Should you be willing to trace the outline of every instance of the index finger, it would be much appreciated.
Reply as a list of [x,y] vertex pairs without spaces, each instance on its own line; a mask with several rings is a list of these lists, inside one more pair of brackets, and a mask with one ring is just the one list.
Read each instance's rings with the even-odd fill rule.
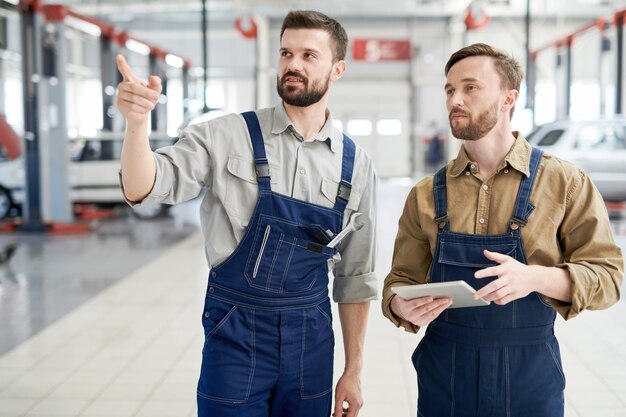
[[482,298],[491,293],[498,290],[499,288],[497,281],[494,281],[486,285],[479,290],[475,292],[473,296],[476,300],[480,298]]
[[496,276],[495,277],[499,276],[500,268],[497,266],[493,266],[491,267],[487,267],[483,269],[479,270],[474,273],[474,277],[478,279],[483,278],[492,277]]
[[123,55],[119,54],[116,57],[116,61],[118,69],[122,75],[125,81],[135,81],[138,79],[137,78],[133,72],[125,59]]

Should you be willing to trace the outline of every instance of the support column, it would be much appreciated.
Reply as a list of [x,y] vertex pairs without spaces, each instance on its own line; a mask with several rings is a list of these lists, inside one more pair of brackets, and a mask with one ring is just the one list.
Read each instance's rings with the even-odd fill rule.
[[21,42],[23,85],[24,127],[25,197],[22,209],[23,222],[21,230],[26,231],[44,231],[45,227],[43,223],[41,195],[40,160],[40,146],[39,105],[40,96],[39,87],[41,67],[41,62],[39,53],[41,45],[39,34],[39,29],[41,25],[41,6],[38,0],[19,0]]
[[[449,52],[448,56],[465,46],[467,34],[466,33],[466,26],[462,19],[462,15],[449,19]],[[454,159],[457,155],[461,146],[461,141],[456,139],[450,134],[448,136],[451,140],[448,141],[447,152],[447,156],[446,160]],[[445,61],[447,62],[448,58],[446,57]]]
[[566,40],[566,56],[565,79],[565,114],[568,118],[570,114],[571,102],[572,78],[572,51],[573,37],[569,36]]
[[615,19],[617,43],[616,48],[616,71],[615,75],[616,81],[615,114],[621,114],[624,108],[623,103],[623,93],[624,85],[623,81],[624,73],[624,68],[623,64],[624,58],[624,28],[626,11],[616,14]]
[[270,63],[270,57],[272,48],[270,46],[270,33],[269,22],[266,17],[254,16],[254,20],[257,26],[256,49],[256,65],[255,69],[256,83],[256,108],[264,108],[270,106],[271,96],[271,91],[274,81],[272,66]]
[[531,118],[532,128],[536,127],[535,106],[535,97],[537,78],[536,74],[537,74],[537,53],[532,53],[528,55],[530,60],[527,66],[528,70],[526,77],[527,91],[527,95],[526,108],[530,109],[531,113]]
[[567,87],[566,81],[565,66],[563,63],[563,53],[562,44],[558,42],[555,49],[556,57],[555,85],[556,93],[556,115],[557,119],[561,119],[565,118],[567,114],[566,108],[566,94],[565,90]]
[[183,111],[183,121],[189,120],[189,75],[190,63],[185,59],[182,70],[182,77]]
[[41,180],[42,188],[41,192],[44,221],[58,223],[73,223],[73,214],[68,171],[70,162],[68,145],[66,113],[66,95],[67,75],[65,67],[68,61],[67,44],[65,33],[66,28],[63,22],[68,10],[63,6],[52,5],[46,5],[43,10],[46,20],[41,32],[42,40],[42,78],[41,83],[42,99],[39,109],[39,115],[41,122]]
[[158,76],[161,80],[162,86],[161,96],[155,108],[151,113],[151,132],[166,132],[167,118],[167,107],[163,99],[167,96],[167,75],[163,68],[165,53],[152,46],[150,53],[149,60],[149,74]]
[[599,99],[600,100],[599,107],[599,113],[603,116],[608,115],[607,96],[607,89],[610,83],[610,69],[609,67],[611,58],[610,54],[611,48],[611,43],[606,31],[609,26],[605,25],[601,30],[599,66],[598,72],[599,74],[599,80],[598,80],[600,92]]
[[100,71],[101,75],[103,122],[103,130],[110,132],[114,130],[114,119],[116,111],[115,104],[115,90],[118,83],[119,83],[115,57],[118,49],[115,43],[108,37],[103,35],[100,39],[101,54]]

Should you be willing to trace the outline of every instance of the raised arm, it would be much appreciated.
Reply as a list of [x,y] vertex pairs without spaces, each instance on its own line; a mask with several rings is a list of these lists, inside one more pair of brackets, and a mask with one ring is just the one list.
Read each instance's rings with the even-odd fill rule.
[[155,182],[156,166],[149,143],[148,124],[150,113],[154,108],[159,98],[162,89],[160,77],[152,75],[147,83],[136,76],[131,69],[122,55],[117,55],[116,60],[118,68],[123,77],[123,81],[118,85],[117,102],[117,107],[126,119],[126,131],[121,154],[121,160],[122,182],[126,198],[131,201],[136,202],[143,200],[150,192]]

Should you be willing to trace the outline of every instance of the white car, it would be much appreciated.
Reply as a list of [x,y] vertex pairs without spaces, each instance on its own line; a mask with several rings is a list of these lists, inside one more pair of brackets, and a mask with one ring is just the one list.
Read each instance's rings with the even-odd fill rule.
[[526,137],[530,144],[558,157],[572,162],[585,171],[599,190],[605,201],[626,201],[626,118],[618,117],[586,121],[574,121],[568,120],[558,121],[539,126]]
[[[71,159],[69,167],[70,198],[73,203],[92,203],[104,205],[113,205],[125,202],[122,192],[119,185],[118,174],[120,167],[119,157],[123,140],[110,138],[70,139],[70,147]],[[9,216],[25,202],[25,171],[23,157],[14,160],[0,159],[0,220]],[[145,218],[155,217],[163,213],[167,206],[156,206],[143,207],[133,210],[138,217]],[[173,139],[151,139],[151,145],[154,149],[174,143]]]

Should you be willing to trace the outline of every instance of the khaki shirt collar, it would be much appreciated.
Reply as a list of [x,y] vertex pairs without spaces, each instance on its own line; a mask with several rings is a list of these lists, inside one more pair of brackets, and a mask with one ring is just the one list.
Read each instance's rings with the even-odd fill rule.
[[[326,142],[334,154],[341,149],[343,142],[343,136],[339,130],[334,127],[332,117],[328,108],[326,111],[326,121],[323,127],[315,136],[312,140],[317,140],[322,142]],[[300,141],[303,141],[303,137],[294,127],[281,101],[281,103],[274,108],[271,132],[275,135],[279,135],[284,133],[288,130],[295,135],[293,136]]]
[[[508,153],[503,160],[498,168],[498,172],[508,166],[509,166],[528,177],[530,174],[530,169],[529,167],[532,148],[522,135],[517,131],[511,132],[516,138],[515,142]],[[452,162],[452,166],[449,172],[450,176],[455,177],[460,175],[474,163],[474,162],[470,160],[464,148],[462,146],[456,159]]]

